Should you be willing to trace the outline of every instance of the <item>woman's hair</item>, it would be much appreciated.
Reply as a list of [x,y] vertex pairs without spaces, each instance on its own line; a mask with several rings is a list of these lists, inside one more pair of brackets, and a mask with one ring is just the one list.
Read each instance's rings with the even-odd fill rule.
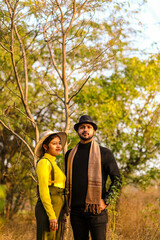
[[45,144],[47,146],[47,150],[50,142],[51,142],[51,140],[57,137],[61,138],[60,137],[60,136],[56,134],[51,134],[50,136],[46,138],[42,144],[42,148],[43,154],[41,155],[44,155],[46,150],[44,149],[43,145]]

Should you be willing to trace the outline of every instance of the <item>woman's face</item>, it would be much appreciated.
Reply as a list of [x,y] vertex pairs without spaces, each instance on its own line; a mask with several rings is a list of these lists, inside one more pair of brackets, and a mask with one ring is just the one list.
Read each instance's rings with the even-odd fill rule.
[[59,137],[56,137],[54,138],[49,142],[48,147],[45,143],[43,146],[46,151],[46,153],[51,154],[49,155],[55,156],[61,153],[59,152],[62,150],[62,146],[61,141]]

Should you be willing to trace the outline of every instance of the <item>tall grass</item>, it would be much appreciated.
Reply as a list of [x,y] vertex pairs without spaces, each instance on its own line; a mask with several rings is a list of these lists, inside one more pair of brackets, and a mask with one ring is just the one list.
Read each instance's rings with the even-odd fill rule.
[[[146,191],[142,191],[142,190],[131,187],[126,187],[123,191],[120,197],[120,199],[117,212],[112,211],[110,215],[110,220],[108,226],[108,239],[117,240],[160,240],[160,196],[159,191],[160,189],[150,188]],[[112,217],[116,214],[117,215],[116,220],[116,228],[114,234],[113,232],[114,218]]]
[[[160,189],[150,188],[145,191],[135,188],[131,187],[127,187],[122,191],[119,202],[118,207],[115,211],[111,206],[108,210],[109,216],[109,221],[107,227],[107,240],[160,240],[160,195],[159,193]],[[36,239],[36,225],[35,218],[33,213],[27,214],[22,213],[17,215],[14,219],[7,222],[1,224],[0,231],[0,240],[32,240]],[[66,226],[64,240],[73,240],[73,236],[71,228],[69,221],[68,221]]]

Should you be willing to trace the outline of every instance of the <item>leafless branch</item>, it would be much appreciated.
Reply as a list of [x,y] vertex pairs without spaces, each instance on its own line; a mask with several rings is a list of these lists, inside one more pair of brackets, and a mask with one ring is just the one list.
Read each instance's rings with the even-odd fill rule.
[[88,0],[85,0],[84,2],[78,10],[77,13],[79,13],[81,11]]
[[11,51],[9,50],[0,42],[1,47],[8,52],[11,53]]
[[68,27],[65,32],[65,35],[67,35],[67,34],[71,28],[76,14],[76,0],[74,0],[73,3],[73,13],[72,18]]
[[[68,102],[70,103],[70,102],[73,98],[74,97],[79,93],[84,86],[91,76],[92,74],[93,76],[94,70],[95,65],[96,67],[97,62],[94,63],[94,64],[89,67],[87,71],[81,79],[80,81],[82,81],[85,77],[86,79],[78,90],[70,97]],[[112,61],[110,60],[114,57],[110,58],[106,61],[105,60],[104,66],[107,62]],[[101,67],[103,67],[103,64],[101,64]],[[85,75],[90,75],[88,77]]]
[[62,80],[62,76],[60,72],[61,71],[59,71],[54,58],[51,46],[49,42],[48,41],[48,46],[51,58],[52,63],[61,80]]
[[59,0],[55,0],[56,3],[61,13],[61,26],[62,32],[64,35],[63,23],[64,15],[61,7],[58,1]]
[[5,84],[5,87],[16,96],[21,99],[21,97],[17,94]]
[[[55,69],[58,74],[58,75],[62,81],[62,76],[60,72],[61,71],[59,71],[54,58],[52,50],[51,45],[49,41],[47,41],[48,48],[49,50],[52,63]],[[44,38],[47,39],[46,35],[46,31],[45,26],[43,30],[44,30]]]
[[24,70],[25,82],[25,100],[27,103],[28,95],[28,77],[27,62],[26,55],[22,40],[15,25],[14,24],[14,29],[20,45],[21,47],[22,54],[23,58],[23,66]]
[[17,137],[26,145],[30,152],[33,158],[34,158],[34,154],[28,143],[20,136],[9,127],[0,119],[0,123],[7,129],[10,131]]
[[64,101],[53,89],[49,86],[51,90],[52,91],[55,93],[50,93],[45,87],[43,83],[43,80],[41,80],[42,86],[43,88],[49,95],[54,96],[55,96],[59,99],[64,103]]
[[[19,91],[21,96],[21,100],[24,106],[26,112],[30,119],[32,119],[31,123],[35,131],[36,143],[39,139],[39,133],[38,128],[35,122],[27,102],[28,90],[28,78],[27,67],[27,63],[26,58],[25,51],[22,40],[21,39],[14,22],[15,18],[15,13],[17,5],[19,1],[20,0],[17,0],[14,6],[14,8],[12,8],[10,2],[7,0],[5,0],[5,1],[7,5],[10,16],[11,22],[11,55],[12,63],[16,80]],[[20,81],[17,69],[15,62],[14,49],[14,30],[15,32],[22,50],[24,68],[25,82],[25,94],[24,94]]]
[[[111,47],[108,47],[98,54],[93,60],[89,62],[90,61],[86,61],[77,68],[76,68],[72,71],[70,73],[67,77],[67,80],[73,73],[74,72],[80,69],[81,69],[85,66],[86,67],[88,63],[90,66],[90,67],[88,68],[93,69],[93,65],[94,67],[96,63],[97,65],[97,62],[98,58],[99,58],[110,48],[112,47],[110,46]],[[109,61],[112,59],[110,58],[108,61]]]
[[[81,24],[81,27],[80,25],[77,31],[76,30],[75,36],[72,37],[67,40],[66,42],[68,45],[68,42],[76,38],[74,37],[79,34],[78,33],[81,29],[82,24],[83,26],[84,20]],[[70,52],[77,48],[80,44],[83,44],[81,43],[85,40],[84,39],[87,35],[89,31],[90,27],[88,27],[88,31],[87,32],[83,37],[80,43],[79,45],[78,43],[78,45],[74,47],[70,50],[67,52]]]
[[29,174],[36,183],[37,183],[37,180],[36,179],[31,172]]
[[29,117],[23,112],[18,108],[15,106],[13,107],[18,111],[28,119],[34,124],[35,124],[35,121],[31,121],[33,120]]
[[87,78],[83,83],[76,93],[73,94],[69,99],[68,103],[70,103],[70,102],[73,98],[74,97],[79,93],[88,80],[89,80],[90,76],[87,77]]
[[[30,43],[29,44],[25,49],[26,52],[30,47],[38,35],[38,31],[37,31],[34,36]],[[25,37],[30,34],[28,33],[25,35]],[[32,32],[34,31],[29,31]]]
[[14,40],[14,11],[12,14],[12,9],[10,5],[8,0],[5,0],[5,1],[7,5],[11,20],[11,54],[13,67],[17,82],[18,87],[21,95],[21,98],[23,101],[24,104],[24,97],[22,88],[20,82],[17,71],[15,62],[14,57],[14,46],[13,48]]

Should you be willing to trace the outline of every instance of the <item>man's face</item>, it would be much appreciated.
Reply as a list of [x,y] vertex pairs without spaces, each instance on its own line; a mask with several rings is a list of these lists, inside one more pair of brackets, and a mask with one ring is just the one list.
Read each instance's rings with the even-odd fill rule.
[[80,124],[78,128],[78,134],[80,138],[84,141],[86,141],[91,140],[94,135],[95,131],[92,125],[87,123],[82,123],[84,124]]

